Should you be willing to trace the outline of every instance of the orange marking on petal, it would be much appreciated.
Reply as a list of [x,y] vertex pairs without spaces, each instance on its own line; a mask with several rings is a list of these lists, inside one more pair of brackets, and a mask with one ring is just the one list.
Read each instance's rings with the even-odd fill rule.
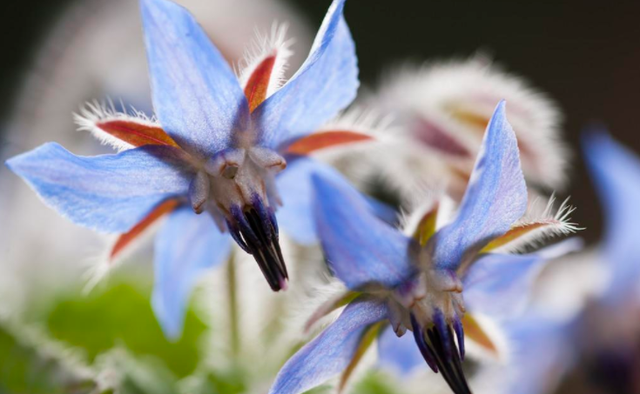
[[438,211],[438,203],[434,207],[423,216],[413,234],[413,238],[418,241],[421,245],[425,245],[431,237],[435,234],[436,230],[436,223]]
[[290,145],[285,152],[298,155],[306,155],[317,150],[350,143],[374,140],[371,136],[361,133],[350,131],[328,131],[324,132],[320,132],[308,135],[297,140]]
[[467,337],[485,349],[498,356],[498,350],[496,346],[484,330],[479,324],[471,315],[467,313],[461,320],[463,327],[465,337]]
[[542,227],[550,223],[544,222],[532,222],[534,223],[529,223],[512,227],[508,232],[501,236],[493,240],[482,249],[479,253],[485,253],[489,252],[510,242],[520,237],[525,235],[531,231]]
[[178,206],[178,201],[171,199],[172,200],[167,200],[160,204],[155,208],[141,221],[137,224],[128,232],[120,235],[110,252],[109,259],[113,260],[119,253],[148,228],[159,219],[166,214],[174,210]]
[[163,145],[179,147],[177,143],[160,127],[139,123],[129,120],[108,120],[97,122],[95,126],[114,137],[126,142],[136,147],[147,145]]
[[245,87],[244,92],[249,104],[249,108],[251,112],[261,104],[266,98],[269,84],[276,58],[276,54],[267,57],[257,66],[248,79]]

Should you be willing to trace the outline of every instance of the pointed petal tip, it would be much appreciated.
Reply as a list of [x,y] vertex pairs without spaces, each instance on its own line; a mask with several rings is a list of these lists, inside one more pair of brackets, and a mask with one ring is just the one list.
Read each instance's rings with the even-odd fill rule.
[[167,8],[174,8],[178,9],[178,8],[182,9],[185,8],[176,3],[172,1],[168,0],[139,0],[140,6],[143,11],[153,11],[154,9]]
[[182,336],[183,326],[183,318],[180,316],[172,316],[168,313],[167,304],[167,300],[163,299],[163,294],[159,291],[154,291],[152,298],[152,308],[162,331],[166,339],[170,342],[174,343],[180,340]]
[[45,151],[49,149],[60,150],[66,151],[66,149],[60,145],[54,142],[48,142],[29,151],[20,153],[8,159],[4,162],[5,166],[13,172],[20,176],[22,176],[20,172],[22,169],[23,165],[31,161],[31,157],[36,155],[39,151]]
[[[187,180],[189,172],[173,155],[173,148],[162,146],[147,146],[124,151],[117,154],[94,156],[77,156],[55,143],[46,143],[28,152],[23,153],[8,160],[7,165],[10,170],[18,175],[35,191],[45,204],[76,224],[99,231],[109,233],[119,233],[128,232],[139,222],[158,204],[168,198],[182,195],[188,187]],[[158,160],[159,155],[168,160]],[[175,167],[170,161],[177,162]]]
[[[511,126],[507,119],[506,108],[506,101],[503,99],[498,102],[490,120],[488,127],[489,130],[497,129],[497,131],[505,129],[505,128],[511,130]],[[497,125],[501,126],[506,123],[507,127],[492,127],[493,125]]]
[[139,0],[140,9],[142,14],[143,20],[148,17],[151,17],[152,14],[159,9],[167,7],[168,5],[171,6],[171,4],[166,4],[172,2],[165,0]]
[[4,164],[6,168],[13,172],[17,175],[19,175],[17,171],[18,160],[19,155],[18,155],[4,161]]
[[315,38],[308,57],[292,78],[263,102],[256,110],[256,119],[261,131],[260,139],[264,145],[274,148],[284,142],[307,134],[335,116],[354,100],[359,86],[357,61],[354,42],[343,15],[344,0],[334,0],[329,9]]
[[152,295],[152,304],[153,310],[167,338],[171,340],[177,340],[181,335],[193,291],[198,281],[206,271],[220,265],[228,259],[231,246],[229,236],[225,233],[220,232],[210,215],[197,215],[193,213],[190,207],[186,205],[172,212],[167,218],[156,237],[154,251],[154,287]]
[[609,144],[613,140],[607,128],[602,124],[597,123],[593,123],[585,127],[581,135],[580,140],[583,150],[588,154],[593,149],[597,149],[601,143]]
[[142,23],[150,78],[153,108],[162,127],[173,140],[190,153],[204,159],[229,146],[233,130],[243,129],[248,118],[248,103],[235,75],[227,62],[189,10],[178,4],[167,0],[141,0]]

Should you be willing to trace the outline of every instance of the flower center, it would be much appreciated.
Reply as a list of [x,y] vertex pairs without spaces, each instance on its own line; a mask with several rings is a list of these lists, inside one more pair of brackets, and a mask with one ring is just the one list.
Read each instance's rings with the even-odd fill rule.
[[191,184],[189,195],[193,209],[197,214],[207,209],[222,229],[226,228],[239,246],[254,257],[270,286],[275,292],[285,288],[288,275],[279,244],[279,234],[273,204],[280,204],[275,185],[275,175],[286,167],[286,160],[273,151],[258,147],[248,149],[230,149],[220,152],[207,162],[194,178]]
[[241,248],[254,257],[270,286],[275,292],[286,288],[286,282],[288,275],[279,244],[279,237],[277,224],[273,210],[265,206],[259,196],[255,195],[254,204],[241,208],[235,205],[231,210],[231,219],[227,219],[226,223],[232,236]]
[[437,310],[435,314],[425,324],[424,319],[419,319],[413,311],[410,315],[413,334],[417,345],[424,359],[434,372],[440,371],[451,389],[457,394],[467,394],[471,393],[465,378],[461,363],[464,358],[464,336],[461,322],[457,318],[452,322],[448,322],[441,311]]
[[[464,304],[462,298],[462,285],[458,277],[451,271],[430,269],[422,272],[416,279],[397,289],[393,294],[394,300],[390,303],[396,303],[396,309],[400,310],[400,324],[410,325],[416,343],[423,357],[431,369],[435,372],[440,371],[450,387],[457,394],[463,394],[470,393],[462,368],[461,363],[464,358],[464,335],[461,320],[464,314]],[[399,324],[392,321],[394,328]],[[396,333],[403,332],[396,329]]]

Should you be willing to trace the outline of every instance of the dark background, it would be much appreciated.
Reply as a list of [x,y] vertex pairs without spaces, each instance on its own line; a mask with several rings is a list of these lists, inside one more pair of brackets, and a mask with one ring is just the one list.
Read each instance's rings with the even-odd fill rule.
[[[346,15],[357,45],[362,81],[373,84],[386,68],[403,60],[419,61],[457,56],[467,56],[481,50],[490,54],[508,70],[525,77],[538,88],[549,93],[560,105],[565,115],[564,132],[574,151],[578,155],[580,130],[594,120],[608,125],[613,135],[636,151],[640,151],[640,139],[636,138],[637,123],[640,113],[640,1],[572,1],[524,2],[500,0],[482,1],[348,0]],[[5,118],[11,110],[11,102],[18,86],[21,68],[29,65],[35,47],[69,0],[5,1],[0,9],[0,48],[1,52],[0,118]],[[597,201],[580,160],[574,160],[571,176],[572,183],[569,193],[577,210],[573,219],[590,229],[582,234],[592,241],[598,237],[601,220]],[[315,24],[319,24],[330,0],[288,0],[297,5]]]

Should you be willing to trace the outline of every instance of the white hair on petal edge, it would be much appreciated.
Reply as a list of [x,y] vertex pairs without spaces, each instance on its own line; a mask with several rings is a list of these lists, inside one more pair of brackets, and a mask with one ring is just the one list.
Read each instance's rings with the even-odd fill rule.
[[524,250],[528,246],[537,246],[542,245],[543,241],[556,236],[571,234],[584,229],[571,221],[570,215],[577,209],[567,203],[569,198],[565,199],[554,214],[555,196],[552,195],[548,200],[544,208],[540,209],[541,204],[539,199],[534,200],[530,205],[525,216],[514,225],[514,227],[525,227],[531,225],[540,225],[540,226],[509,242],[496,249],[496,251],[507,253],[519,252]]
[[[85,104],[85,106],[81,107],[79,113],[74,113],[74,121],[78,126],[78,131],[88,131],[103,144],[111,146],[118,151],[121,151],[133,148],[133,146],[125,141],[115,137],[101,129],[97,124],[101,122],[114,121],[126,121],[140,124],[152,127],[161,127],[154,117],[150,117],[132,107],[130,108],[131,114],[127,112],[118,112],[115,108],[113,101],[109,100],[105,102],[92,101]],[[126,108],[121,102],[121,107]]]
[[286,35],[288,28],[288,24],[284,23],[280,25],[274,21],[269,35],[264,35],[260,31],[256,31],[256,37],[246,51],[243,58],[235,69],[237,76],[243,89],[250,77],[260,63],[269,56],[276,55],[274,65],[271,73],[267,90],[267,97],[271,95],[285,83],[285,75],[288,65],[288,59],[294,54],[290,49],[295,40],[291,38],[287,39]]
[[484,126],[469,120],[465,115],[478,116],[476,120],[489,119],[498,101],[505,98],[507,105],[507,115],[519,140],[526,145],[527,153],[523,155],[523,168],[526,176],[535,183],[552,188],[561,188],[566,180],[565,172],[569,152],[559,135],[560,113],[555,104],[544,94],[533,88],[520,77],[507,73],[484,56],[475,56],[470,59],[431,63],[420,66],[407,65],[392,73],[382,85],[372,102],[384,111],[397,113],[406,135],[411,136],[411,121],[421,117],[436,125],[473,153],[479,149]]
[[[115,243],[116,237],[110,235],[103,248],[98,253],[94,253],[92,257],[87,258],[84,262],[85,270],[82,275],[82,279],[85,283],[83,289],[83,294],[89,294],[99,285],[101,285],[106,282],[109,275],[121,262],[122,258],[111,260],[109,256],[110,254],[111,248]],[[130,248],[125,249],[130,250]]]
[[110,235],[105,238],[104,247],[102,247],[98,253],[93,253],[93,257],[87,259],[85,271],[83,275],[84,285],[83,292],[87,294],[91,292],[95,287],[105,280],[114,269],[118,267],[140,249],[140,245],[151,244],[157,232],[158,227],[164,222],[164,216],[153,223],[125,245],[123,249],[118,252],[116,256],[112,257],[110,255],[120,235]]

